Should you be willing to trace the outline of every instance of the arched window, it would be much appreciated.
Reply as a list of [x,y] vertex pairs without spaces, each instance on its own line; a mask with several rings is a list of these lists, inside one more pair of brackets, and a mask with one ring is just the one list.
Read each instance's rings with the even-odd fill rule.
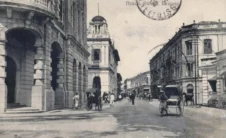
[[192,55],[193,54],[192,50],[193,51],[192,41],[190,40],[185,42],[186,46],[186,54],[188,55]]
[[204,54],[211,54],[212,52],[212,40],[210,39],[205,39],[204,42]]
[[63,0],[60,0],[59,8],[59,12],[60,20],[63,21]]
[[73,28],[75,24],[74,25],[75,21],[73,20],[75,20],[74,15],[75,17],[74,12],[75,14],[74,8],[75,10],[75,4],[74,1],[71,7],[71,24]]
[[194,89],[192,84],[188,84],[187,87],[187,93],[193,93]]

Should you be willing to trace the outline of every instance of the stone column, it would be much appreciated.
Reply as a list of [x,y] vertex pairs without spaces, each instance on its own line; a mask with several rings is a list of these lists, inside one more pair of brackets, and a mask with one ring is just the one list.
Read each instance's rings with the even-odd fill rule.
[[83,71],[83,105],[86,101],[85,93],[86,91],[86,87],[87,81],[86,83],[87,79],[86,81],[86,75],[87,73],[85,68]]
[[32,92],[31,97],[32,97],[31,102],[31,106],[40,110],[44,110],[44,106],[43,108],[44,102],[44,47],[42,46],[38,46],[37,48],[37,52],[35,56],[34,75],[34,84],[32,88]]
[[76,93],[77,91],[79,95],[79,68],[78,67],[79,63],[78,65],[79,61],[78,63],[77,61],[75,69],[77,71],[75,72],[76,76],[75,80],[76,80],[75,84],[76,90],[75,88],[76,91]]
[[78,70],[78,91],[80,99],[79,100],[79,105],[82,106],[82,83],[81,85],[82,81],[82,71],[80,67]]
[[[45,72],[44,79],[45,87],[45,91],[44,98],[45,96],[44,105],[44,110],[47,111],[52,110],[54,109],[55,99],[55,93],[52,88],[51,85],[52,76],[51,75],[52,69],[51,64],[52,60],[51,55],[51,43],[49,42],[47,42],[47,44],[45,48],[45,66],[44,64]],[[48,40],[49,40],[52,38],[48,36],[51,34],[47,35]],[[50,27],[48,33],[52,32],[51,31]]]
[[[0,113],[2,113],[6,111],[7,107],[7,88],[5,82],[6,74],[5,70],[6,64],[5,58],[6,54],[5,45],[5,34],[0,32],[1,33],[0,36]],[[1,36],[4,35],[4,37]]]
[[84,79],[82,78],[84,78],[83,73],[83,68],[81,68],[80,73],[80,88],[81,92],[80,90],[81,94],[81,99],[80,97],[81,101],[81,104],[83,107],[84,103],[84,87],[83,89],[84,84],[82,83],[84,83]]
[[65,94],[66,94],[64,86],[64,59],[60,57],[59,60],[58,67],[57,65],[58,69],[57,76],[58,76],[57,83],[58,85],[55,92],[55,106],[59,106],[60,108],[64,108],[65,106]]

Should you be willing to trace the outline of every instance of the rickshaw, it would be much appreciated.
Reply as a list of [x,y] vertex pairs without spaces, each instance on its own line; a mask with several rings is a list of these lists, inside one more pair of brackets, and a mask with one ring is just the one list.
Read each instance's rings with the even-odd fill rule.
[[183,115],[184,109],[183,99],[182,92],[179,86],[180,85],[166,85],[164,89],[163,87],[163,91],[167,97],[167,99],[165,103],[166,104],[165,106],[163,102],[160,102],[159,109],[160,115],[163,116],[165,114],[166,115],[170,112],[174,110],[178,116]]
[[91,110],[93,108],[93,104],[95,104],[95,110],[97,110],[98,108],[99,111],[102,110],[102,106],[101,93],[100,89],[96,88],[91,88],[86,91],[87,99],[87,105],[86,109],[89,110]]

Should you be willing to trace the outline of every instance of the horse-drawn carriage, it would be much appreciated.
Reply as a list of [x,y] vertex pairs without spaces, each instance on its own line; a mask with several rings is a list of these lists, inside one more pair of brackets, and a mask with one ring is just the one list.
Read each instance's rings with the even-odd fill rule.
[[166,114],[166,116],[169,112],[172,113],[174,111],[176,111],[176,114],[179,115],[183,115],[184,110],[184,106],[183,101],[182,92],[179,86],[180,85],[167,85],[167,87],[166,85],[164,89],[163,87],[163,92],[167,98],[166,98],[165,102],[163,102],[160,100],[161,101],[159,107],[160,114],[162,115]]
[[95,110],[102,110],[102,106],[101,93],[100,89],[96,88],[91,88],[86,91],[87,99],[87,110],[91,110],[93,108],[93,104],[95,104]]

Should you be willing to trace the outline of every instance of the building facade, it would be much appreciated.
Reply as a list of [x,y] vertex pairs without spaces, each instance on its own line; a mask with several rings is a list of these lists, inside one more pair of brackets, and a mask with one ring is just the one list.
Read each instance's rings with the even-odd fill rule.
[[88,49],[91,55],[89,58],[89,66],[88,79],[89,77],[88,86],[90,88],[100,88],[102,95],[104,92],[108,93],[113,92],[116,96],[117,94],[117,87],[118,83],[117,78],[117,71],[118,63],[120,60],[119,53],[118,55],[118,50],[115,48],[114,43],[110,37],[110,34],[109,34],[107,21],[101,16],[95,16],[91,21],[89,25],[88,33],[87,37]]
[[121,95],[122,90],[121,86],[122,88],[122,77],[120,73],[117,73],[117,97],[119,97],[120,93]]
[[131,92],[131,87],[132,89],[131,84],[131,79],[129,78],[127,79],[125,79],[124,84],[124,90],[126,94],[127,92],[127,94]]
[[165,45],[150,61],[151,83],[151,91],[156,94],[158,90],[157,85],[175,84],[179,84],[184,92],[189,93],[193,93],[195,97],[195,102],[199,104],[205,104],[208,99],[208,95],[209,91],[213,91],[220,92],[220,83],[217,82],[216,78],[219,78],[220,74],[216,70],[216,66],[212,63],[217,60],[216,53],[225,49],[226,49],[226,23],[219,20],[218,22],[210,22],[202,21],[204,22],[195,23],[188,25],[183,25],[180,29]]
[[80,105],[84,104],[85,98],[84,92],[87,86],[88,58],[89,54],[87,50],[86,37],[86,0],[73,0],[69,1],[63,0],[22,0],[24,1],[14,0],[9,1],[5,0],[0,0],[0,67],[0,112],[5,112],[8,106],[13,104],[22,105],[35,108],[41,111],[46,111],[58,108],[72,107],[73,103],[71,97],[78,91],[81,97],[80,101]]
[[127,78],[125,84],[127,84],[126,86],[127,88],[125,89],[129,92],[136,91],[136,94],[143,93],[150,93],[150,71],[146,71],[148,72],[144,72],[139,74],[138,75],[128,79]]

